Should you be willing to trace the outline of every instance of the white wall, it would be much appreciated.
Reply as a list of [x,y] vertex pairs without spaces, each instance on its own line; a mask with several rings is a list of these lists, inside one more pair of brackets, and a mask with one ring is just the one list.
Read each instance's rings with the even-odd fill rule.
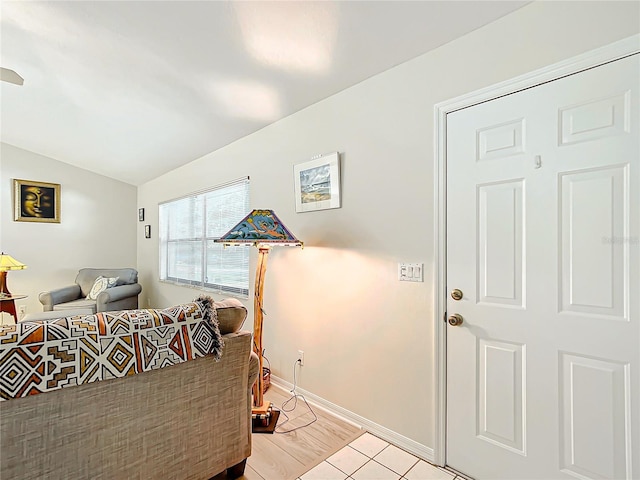
[[[39,292],[72,284],[79,269],[85,267],[136,267],[136,236],[137,216],[135,187],[2,142],[0,146],[0,248],[28,266],[25,270],[8,272],[7,281],[11,293],[27,294],[28,298],[17,301],[16,305],[26,305],[28,312],[43,311],[38,299]],[[61,184],[61,223],[13,222],[12,188],[15,178]],[[7,314],[3,314],[3,320],[9,324],[10,319]]]
[[[273,209],[292,232],[305,242],[305,249],[273,249],[266,276],[264,345],[275,375],[293,382],[292,369],[298,348],[305,351],[305,364],[298,379],[300,387],[393,431],[429,449],[434,443],[434,335],[432,267],[434,234],[433,197],[434,162],[433,151],[433,104],[526,73],[639,32],[638,2],[537,2],[447,45],[372,78],[138,188],[138,207],[146,207],[153,229],[157,233],[157,203],[246,175],[251,177],[251,207]],[[342,155],[343,205],[341,209],[295,214],[292,166],[336,149]],[[143,277],[144,297],[157,307],[194,299],[198,291],[157,282],[157,238],[151,239],[146,241],[138,235],[138,265]],[[425,283],[397,282],[397,262],[425,262]]]

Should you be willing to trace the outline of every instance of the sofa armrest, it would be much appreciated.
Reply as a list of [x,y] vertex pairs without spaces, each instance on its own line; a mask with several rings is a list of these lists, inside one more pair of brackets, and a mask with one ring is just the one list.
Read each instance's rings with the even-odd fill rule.
[[97,296],[97,310],[98,312],[107,310],[103,307],[109,304],[126,298],[137,297],[142,290],[141,284],[130,284],[112,287],[113,288],[108,288]]
[[259,359],[256,353],[252,351],[250,357],[248,384],[248,388],[251,390],[254,384],[258,377],[259,363]]
[[72,301],[80,298],[81,292],[80,286],[76,284],[45,292],[41,292],[39,295],[39,300],[43,306],[43,311],[51,311],[55,305]]

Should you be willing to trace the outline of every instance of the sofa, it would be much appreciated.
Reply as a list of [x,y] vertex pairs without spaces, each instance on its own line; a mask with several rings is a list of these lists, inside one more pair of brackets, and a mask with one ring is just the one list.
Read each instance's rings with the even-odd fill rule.
[[[251,347],[251,332],[241,330],[247,311],[238,300],[230,299],[216,303],[207,296],[193,302],[162,310],[150,309],[111,312],[19,323],[0,327],[0,478],[17,480],[124,479],[208,479],[226,471],[228,479],[243,475],[247,457],[251,455],[251,388],[258,374],[258,360]],[[75,338],[80,348],[76,372],[65,377],[64,368],[59,368],[72,354],[62,348]],[[188,351],[205,351],[202,356],[167,365],[171,357]],[[53,336],[61,337],[41,351],[43,372],[37,364],[38,342]],[[133,349],[140,358],[130,359],[126,353],[132,338],[138,341],[145,335],[148,340],[138,342],[142,347]],[[108,356],[112,363],[95,368],[90,359],[103,361]],[[90,346],[97,340],[103,350],[93,355]],[[136,372],[138,361],[150,367],[149,371]],[[213,354],[201,349],[204,344],[218,347]],[[26,354],[16,345],[31,341]],[[190,332],[188,342],[173,332]],[[20,374],[27,380],[21,387],[15,376]],[[122,368],[123,376],[114,379],[112,374]],[[61,358],[46,361],[51,352]],[[62,340],[65,327],[72,333]],[[92,382],[91,375],[104,377]],[[219,342],[213,337],[217,327]],[[146,344],[153,341],[155,350]],[[88,337],[79,334],[85,329]],[[40,375],[43,382],[34,381]]]
[[[43,306],[43,311],[84,310],[88,313],[93,313],[116,310],[138,309],[138,296],[143,289],[138,282],[138,273],[136,269],[132,268],[100,269],[96,268],[82,268],[77,274],[74,284],[40,293],[38,298]],[[117,278],[116,285],[98,293],[95,299],[87,298],[98,277],[109,278]]]

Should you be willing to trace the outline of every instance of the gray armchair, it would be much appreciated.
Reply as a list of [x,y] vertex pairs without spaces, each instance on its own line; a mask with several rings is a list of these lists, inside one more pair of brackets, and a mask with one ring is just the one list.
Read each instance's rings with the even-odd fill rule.
[[[143,289],[138,283],[138,271],[132,268],[112,269],[103,269],[85,268],[80,270],[75,280],[75,284],[50,291],[39,293],[39,299],[43,306],[43,311],[85,310],[94,313],[105,311],[138,309],[138,296]],[[119,277],[116,285],[103,291],[97,295],[96,300],[86,298],[98,276],[109,277]]]

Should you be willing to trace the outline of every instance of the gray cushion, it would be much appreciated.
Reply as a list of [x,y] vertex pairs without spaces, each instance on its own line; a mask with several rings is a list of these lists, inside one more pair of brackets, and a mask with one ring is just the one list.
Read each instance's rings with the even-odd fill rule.
[[91,314],[96,313],[97,306],[96,304],[96,300],[88,300],[84,298],[64,303],[54,305],[53,309],[54,311],[77,310],[75,309],[91,310]]

